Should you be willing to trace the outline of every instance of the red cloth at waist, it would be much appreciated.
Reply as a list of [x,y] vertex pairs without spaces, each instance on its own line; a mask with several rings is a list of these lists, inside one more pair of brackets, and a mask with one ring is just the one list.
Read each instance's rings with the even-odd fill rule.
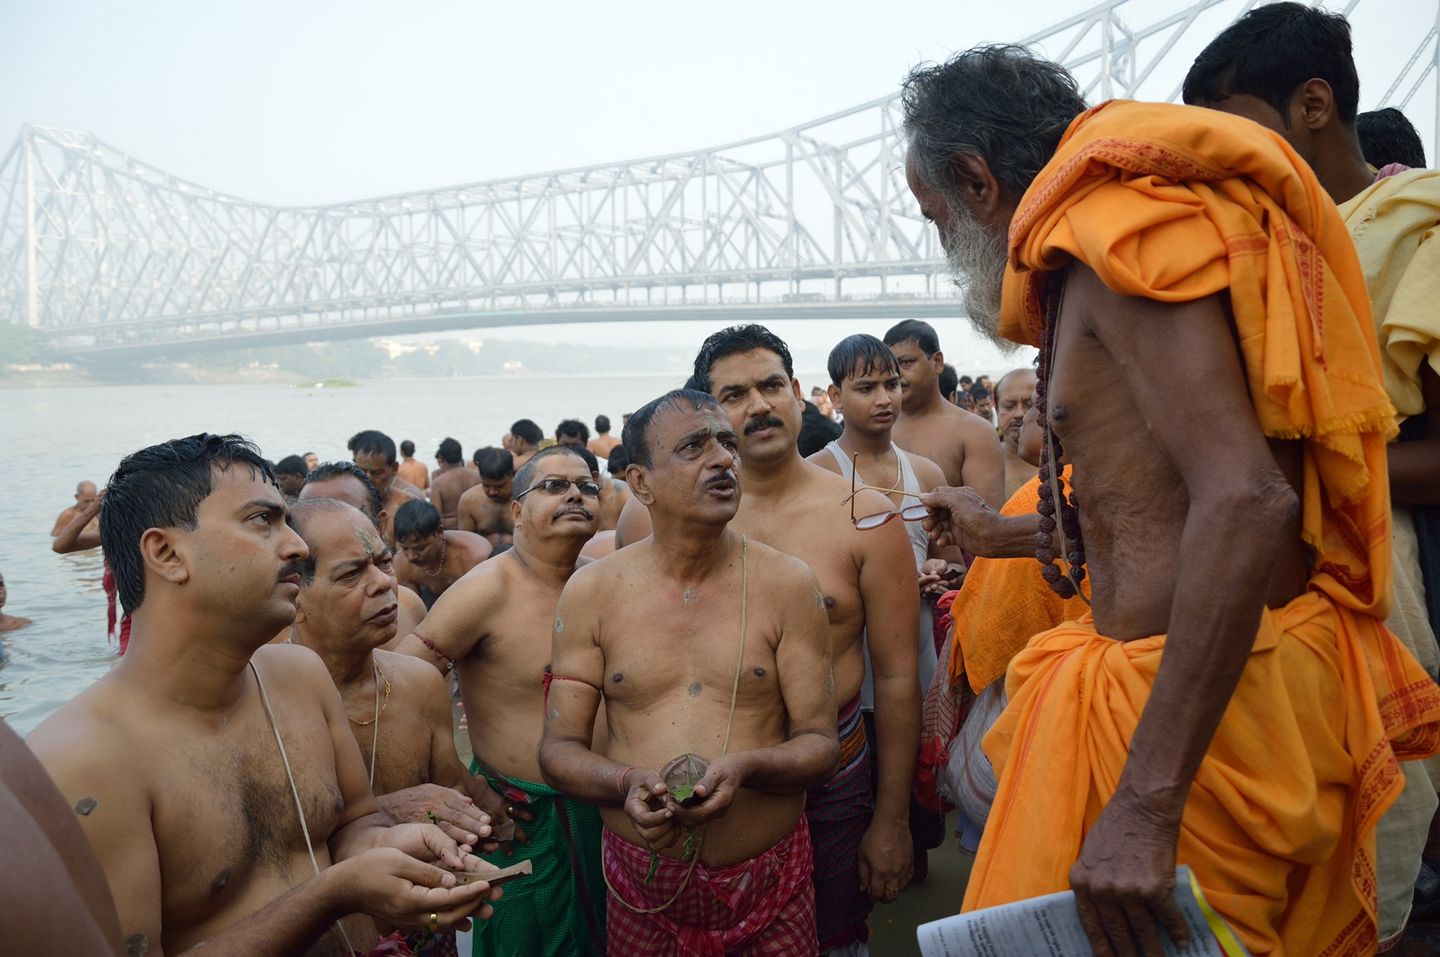
[[807,821],[802,814],[789,834],[758,857],[715,869],[698,862],[678,899],[667,909],[654,915],[636,914],[625,904],[644,909],[659,906],[672,897],[690,869],[690,863],[662,856],[651,881],[644,880],[652,864],[651,851],[621,838],[608,829],[603,832],[603,863],[615,900],[606,910],[610,954],[641,954],[672,950],[681,957],[720,957],[740,951],[751,955],[814,955],[817,949],[814,915],[813,860]]

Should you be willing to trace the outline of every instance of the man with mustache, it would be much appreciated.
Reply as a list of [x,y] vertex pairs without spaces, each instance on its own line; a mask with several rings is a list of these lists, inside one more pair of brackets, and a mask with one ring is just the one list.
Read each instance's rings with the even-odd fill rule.
[[253,445],[238,437],[200,434],[143,449],[126,457],[110,480],[101,521],[102,546],[134,628],[129,651],[105,676],[43,721],[28,742],[75,813],[98,858],[116,905],[126,952],[346,955],[375,945],[376,929],[365,913],[405,927],[452,927],[483,906],[485,882],[460,887],[445,869],[482,866],[432,823],[397,825],[377,806],[345,715],[323,663],[305,648],[266,643],[294,618],[299,582],[291,567],[308,556],[304,542],[286,525],[286,508],[269,466]]
[[[720,402],[737,434],[746,492],[732,525],[738,531],[806,562],[818,578],[829,618],[842,762],[831,782],[810,792],[806,809],[815,847],[818,933],[821,953],[846,948],[862,953],[868,934],[866,922],[873,900],[893,901],[911,878],[913,854],[908,819],[918,737],[920,693],[917,678],[917,579],[913,553],[900,519],[861,531],[852,518],[895,510],[883,493],[863,488],[852,498],[851,481],[803,460],[795,446],[804,406],[787,345],[763,326],[751,325],[728,328],[707,338],[695,360],[695,379]],[[868,647],[875,700],[877,777],[872,785],[868,740],[860,708]]]
[[411,501],[401,506],[393,525],[399,552],[395,564],[396,580],[418,593],[428,610],[444,592],[469,571],[490,557],[493,549],[486,539],[473,532],[445,529],[438,509],[429,502]]
[[[287,568],[301,577],[291,640],[318,653],[333,680],[379,804],[394,820],[435,823],[458,841],[474,846],[489,832],[489,819],[479,809],[504,805],[484,781],[466,773],[455,748],[448,689],[434,669],[410,656],[381,650],[395,635],[397,609],[392,549],[384,543],[371,521],[353,506],[331,499],[313,498],[297,504],[290,512],[291,524],[304,540],[310,554]],[[455,954],[454,934],[418,931],[406,941],[419,957]]]
[[[713,399],[704,393],[678,389],[635,411],[623,433],[631,492],[652,513],[653,535],[578,571],[566,586],[553,622],[553,669],[540,760],[546,779],[577,798],[598,803],[604,820],[604,873],[609,886],[609,954],[732,954],[814,957],[816,944],[810,844],[804,811],[806,788],[827,779],[838,757],[823,598],[805,564],[730,529],[741,494],[736,468],[739,437]],[[605,731],[595,726],[603,702]]]
[[[605,890],[600,874],[600,819],[595,807],[569,798],[543,782],[537,758],[544,717],[543,684],[550,661],[549,633],[561,591],[580,563],[580,551],[596,532],[599,489],[579,448],[558,445],[535,453],[515,477],[516,496],[510,505],[514,547],[457,581],[436,603],[419,630],[405,638],[397,650],[413,655],[444,673],[455,667],[468,718],[468,732],[477,770],[503,796],[524,830],[515,830],[516,845],[492,860],[505,865],[530,859],[534,875],[507,887],[506,906],[475,932],[475,955],[598,955],[604,953]],[[502,836],[507,831],[503,814],[493,825]]]
[[906,320],[890,328],[882,339],[894,351],[902,381],[901,410],[891,433],[899,447],[932,460],[942,469],[950,486],[974,488],[995,508],[1002,502],[1003,470],[1000,448],[990,421],[943,399],[938,381],[945,364],[936,330],[922,320]]
[[[1069,73],[1019,47],[987,45],[912,71],[903,89],[909,187],[966,280],[969,317],[989,333],[1040,347],[1039,572],[1064,597],[1090,584],[1093,614],[1034,636],[1008,666],[1009,704],[984,741],[1000,782],[965,897],[970,910],[1070,888],[1096,954],[1161,954],[1163,937],[1189,937],[1172,897],[1178,864],[1188,864],[1214,907],[1252,954],[1374,953],[1374,822],[1403,786],[1398,760],[1430,756],[1440,745],[1440,689],[1382,624],[1391,594],[1386,438],[1393,430],[1362,273],[1339,215],[1310,169],[1279,137],[1246,120],[1192,107],[1115,101],[1088,111]],[[1061,460],[1073,465],[1073,485],[1056,475]]]
[[[349,462],[330,462],[317,465],[308,475],[298,497],[299,501],[315,498],[329,498],[344,502],[360,510],[380,532],[388,521],[382,496],[363,469]],[[397,585],[396,594],[398,608],[397,634],[402,636],[410,633],[425,617],[426,607],[419,595],[408,587]]]
[[1036,476],[1037,468],[1020,455],[1019,443],[1022,424],[1032,406],[1036,377],[1033,369],[1025,367],[1012,370],[1001,377],[995,387],[998,417],[998,428],[1004,449],[1005,498],[1007,502],[1023,486]]
[[486,447],[476,451],[473,460],[479,475],[479,485],[466,491],[460,498],[458,506],[458,526],[461,530],[475,532],[483,536],[495,547],[510,543],[513,531],[509,506],[512,499],[515,468],[513,456],[507,449],[493,447]]

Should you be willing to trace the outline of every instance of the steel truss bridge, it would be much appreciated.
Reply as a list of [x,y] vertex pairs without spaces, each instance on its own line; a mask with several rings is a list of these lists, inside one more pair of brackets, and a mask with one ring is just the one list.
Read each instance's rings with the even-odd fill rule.
[[[904,139],[898,94],[894,94],[786,130],[709,149],[319,206],[270,206],[217,192],[140,161],[83,132],[26,125],[0,166],[0,321],[33,326],[64,354],[135,360],[167,353],[463,328],[625,320],[954,317],[960,312],[933,230],[920,217],[903,178]],[[1091,102],[1113,97],[1175,100],[1184,67],[1212,36],[1259,0],[1107,0],[1021,40],[1071,68]],[[1422,19],[1395,17],[1400,0],[1351,0],[1326,4],[1351,16],[1364,85],[1362,106],[1396,105],[1434,133],[1440,146],[1440,0],[1412,0]],[[1383,81],[1361,58],[1367,42],[1387,43]]]

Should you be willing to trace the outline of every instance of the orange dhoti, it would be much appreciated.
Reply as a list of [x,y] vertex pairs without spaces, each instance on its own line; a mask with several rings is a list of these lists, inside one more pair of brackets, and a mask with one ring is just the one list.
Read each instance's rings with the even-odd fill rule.
[[[1397,758],[1432,754],[1440,741],[1440,690],[1378,620],[1345,609],[1311,591],[1279,610],[1265,612],[1250,659],[1188,795],[1177,861],[1192,866],[1207,897],[1253,954],[1342,955],[1373,953],[1375,945],[1374,826],[1403,785]],[[967,910],[1069,889],[1068,875],[1085,836],[1114,790],[1160,663],[1164,636],[1121,643],[1099,636],[1088,617],[1039,635],[1013,661],[1006,684],[1011,703],[984,742],[1001,781],[965,900]]]

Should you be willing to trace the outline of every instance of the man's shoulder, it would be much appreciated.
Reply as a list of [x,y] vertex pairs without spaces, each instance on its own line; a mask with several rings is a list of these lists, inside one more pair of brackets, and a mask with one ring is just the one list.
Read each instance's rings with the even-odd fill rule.
[[928,490],[946,485],[947,480],[943,471],[937,463],[922,455],[901,449],[901,453],[907,458],[922,490]]
[[800,590],[807,592],[818,590],[818,582],[812,568],[802,559],[755,539],[746,539],[746,559],[750,563],[749,574],[752,585],[758,580],[763,581],[766,594],[791,593]]
[[946,401],[942,404],[939,422],[946,428],[952,431],[964,440],[973,440],[981,437],[998,441],[995,428],[989,421],[976,414]]
[[316,690],[329,694],[336,691],[328,670],[318,654],[306,647],[288,642],[265,644],[252,655],[251,664],[264,683],[267,694],[278,696]]
[[415,689],[427,693],[437,688],[444,689],[444,680],[438,671],[429,663],[412,655],[379,649],[373,652],[381,672],[385,675],[402,691]]
[[465,489],[461,494],[458,501],[458,506],[467,508],[487,504],[489,500],[482,485],[477,480],[475,484]]
[[805,458],[806,462],[833,473],[840,474],[840,468],[828,446],[818,450]]
[[128,762],[130,738],[126,731],[126,718],[133,707],[143,707],[143,701],[131,701],[127,707],[122,694],[113,681],[102,678],[51,713],[25,739],[26,744],[54,777],[57,767],[82,764]]

